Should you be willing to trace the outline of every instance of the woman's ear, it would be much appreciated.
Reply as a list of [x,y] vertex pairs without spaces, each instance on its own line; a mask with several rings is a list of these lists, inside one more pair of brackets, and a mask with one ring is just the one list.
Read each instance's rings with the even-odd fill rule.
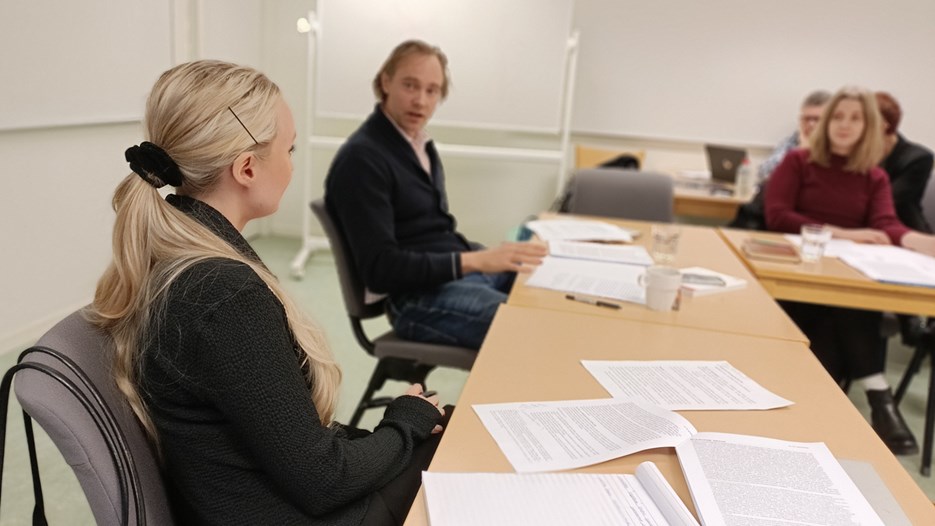
[[245,187],[250,187],[256,179],[257,159],[255,155],[251,152],[243,152],[237,156],[232,166],[232,173],[234,181],[238,184]]

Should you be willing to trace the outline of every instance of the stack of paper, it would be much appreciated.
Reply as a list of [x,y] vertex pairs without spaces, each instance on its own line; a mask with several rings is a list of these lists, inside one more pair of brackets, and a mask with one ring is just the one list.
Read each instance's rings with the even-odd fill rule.
[[536,268],[526,282],[528,286],[621,300],[645,305],[645,290],[638,284],[638,279],[645,269],[641,266],[553,257],[549,256],[543,259],[542,263]]
[[637,467],[635,474],[593,474],[571,473],[554,474],[446,473],[422,472],[429,522],[434,525],[453,526],[558,526],[602,524],[628,526],[697,526],[697,522],[654,464],[646,461]]
[[825,445],[821,443],[800,443],[750,436],[716,433],[699,433],[675,448],[696,509],[704,524],[809,524],[882,526],[883,522]]
[[622,398],[654,404],[670,410],[765,410],[788,406],[794,403],[767,390],[726,361],[676,360],[641,361],[604,361],[582,360],[583,365],[614,398]]
[[633,238],[639,235],[639,232],[626,229],[601,221],[569,219],[557,219],[553,220],[538,220],[527,222],[526,227],[533,231],[542,241],[564,240],[595,241],[603,241],[632,242]]
[[613,245],[575,241],[550,241],[549,246],[549,252],[551,256],[573,259],[578,259],[644,266],[648,266],[654,263],[645,247],[637,245]]
[[474,405],[473,409],[517,472],[538,472],[571,469],[595,464],[652,448],[673,447],[696,433],[695,428],[681,415],[654,405],[637,401],[611,398],[607,399],[564,401],[511,403]]
[[935,287],[935,258],[898,247],[885,245],[856,245],[840,256],[842,261],[874,280],[882,282],[931,287]]

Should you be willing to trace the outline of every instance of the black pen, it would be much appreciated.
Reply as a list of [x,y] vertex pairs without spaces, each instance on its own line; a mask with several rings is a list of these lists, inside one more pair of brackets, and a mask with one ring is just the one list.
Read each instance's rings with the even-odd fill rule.
[[569,300],[576,301],[600,307],[608,308],[616,310],[622,308],[619,304],[608,302],[587,297],[578,296],[570,294],[566,294],[565,298]]
[[425,398],[428,398],[437,394],[437,391],[431,390],[427,390],[429,391],[425,391],[419,395]]

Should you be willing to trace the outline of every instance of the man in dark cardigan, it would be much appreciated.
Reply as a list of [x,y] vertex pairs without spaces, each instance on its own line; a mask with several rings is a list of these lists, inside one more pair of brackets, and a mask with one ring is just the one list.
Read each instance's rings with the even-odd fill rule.
[[369,118],[349,138],[335,156],[325,182],[327,208],[348,242],[356,270],[370,293],[388,294],[388,314],[396,332],[403,338],[479,349],[498,306],[505,301],[516,272],[530,271],[546,254],[546,247],[537,243],[507,243],[488,249],[469,241],[457,231],[455,217],[449,212],[443,168],[434,145],[424,129],[438,104],[446,97],[449,83],[446,56],[437,48],[420,41],[408,41],[397,46],[377,74],[372,87],[379,101]]

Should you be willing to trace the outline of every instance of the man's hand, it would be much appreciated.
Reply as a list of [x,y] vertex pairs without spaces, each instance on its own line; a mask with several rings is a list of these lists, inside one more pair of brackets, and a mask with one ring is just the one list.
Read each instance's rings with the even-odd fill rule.
[[831,227],[833,238],[850,240],[859,243],[870,244],[889,245],[892,243],[886,233],[879,230],[873,229],[850,229],[835,227]]
[[497,247],[478,251],[461,253],[461,261],[462,273],[466,274],[474,272],[493,273],[508,271],[521,272],[531,272],[534,266],[541,264],[542,260],[548,253],[547,245],[537,242],[512,242],[504,243]]

